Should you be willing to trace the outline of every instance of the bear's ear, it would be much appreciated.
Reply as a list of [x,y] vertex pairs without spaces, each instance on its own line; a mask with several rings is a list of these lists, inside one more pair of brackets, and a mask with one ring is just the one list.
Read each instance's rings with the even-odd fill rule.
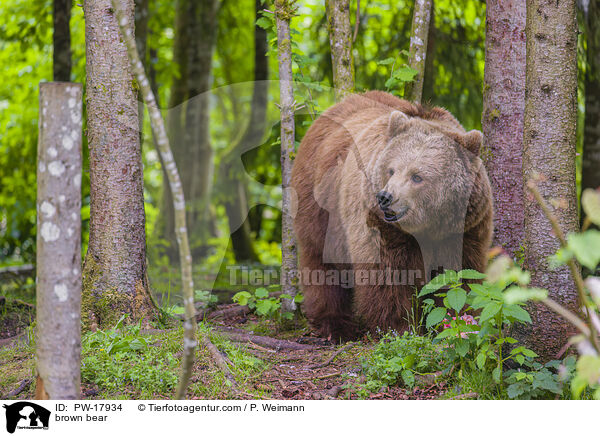
[[472,153],[477,156],[479,156],[479,152],[482,144],[483,138],[483,133],[477,130],[472,130],[463,135],[463,146]]
[[395,136],[405,130],[409,120],[409,118],[404,112],[396,111],[391,112],[389,119],[388,128],[388,135],[390,138]]

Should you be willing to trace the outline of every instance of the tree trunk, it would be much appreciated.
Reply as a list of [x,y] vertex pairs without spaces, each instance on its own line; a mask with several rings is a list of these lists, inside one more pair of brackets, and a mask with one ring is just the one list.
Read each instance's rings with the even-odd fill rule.
[[[209,133],[209,121],[208,92],[211,87],[212,60],[216,39],[219,0],[179,0],[177,4],[174,50],[174,61],[178,66],[178,77],[174,77],[170,102],[171,112],[168,122],[169,135],[177,165],[180,170],[182,182],[187,201],[187,220],[193,245],[203,244],[208,236],[213,235],[207,222],[214,167],[213,154]],[[165,188],[163,205],[166,238],[174,244],[175,239],[172,231],[174,219],[170,189]]]
[[484,136],[484,145],[482,155],[493,189],[495,209],[494,234],[494,245],[502,246],[511,257],[522,256],[524,210],[522,170],[523,121],[525,106],[526,46],[525,28],[526,22],[526,0],[488,0],[486,8],[486,50],[484,79],[482,124]]
[[422,101],[429,102],[435,97],[435,83],[436,75],[435,77],[436,70],[434,62],[435,55],[436,39],[435,12],[435,1],[431,0],[431,5],[430,22],[428,31],[426,52],[427,54],[425,61],[423,77],[423,86]]
[[336,100],[340,100],[346,95],[354,91],[354,80],[355,76],[353,59],[352,54],[352,32],[350,24],[350,15],[349,0],[325,0],[332,60],[333,78],[333,83],[335,90]]
[[[86,57],[87,120],[90,169],[90,231],[88,251],[85,258],[83,276],[82,319],[86,328],[113,326],[123,313],[131,314],[133,320],[155,316],[156,311],[148,290],[146,275],[146,248],[142,166],[138,129],[137,94],[130,68],[126,47],[120,38],[119,29],[111,4],[111,0],[87,0],[84,5],[86,29]],[[125,12],[132,34],[134,6],[133,0],[120,0],[120,8]]]
[[186,224],[185,199],[178,170],[175,165],[164,122],[139,56],[129,25],[132,18],[127,16],[117,3],[121,0],[111,0],[117,14],[120,30],[126,45],[130,63],[141,89],[144,101],[147,105],[156,146],[161,157],[161,163],[165,164],[168,183],[173,193],[175,216],[175,232],[177,236],[180,260],[182,283],[182,291],[185,309],[184,336],[183,345],[182,370],[176,393],[176,399],[184,399],[191,374],[193,365],[196,345],[195,324],[196,313],[194,303],[194,287],[192,271],[192,261]]
[[[292,55],[290,31],[290,20],[294,13],[294,2],[289,0],[275,0],[275,6],[280,92],[281,130],[282,209],[282,258],[281,275],[282,293],[295,297],[298,287],[297,254],[297,246],[293,229],[293,218],[290,213],[291,209],[291,196],[290,187],[292,163],[292,156],[295,151],[295,131],[292,65]],[[284,299],[282,306],[283,311],[294,311],[296,307],[293,299]]]
[[[147,44],[148,28],[149,6],[149,0],[135,0],[135,36],[137,51],[144,68],[147,68]],[[138,120],[140,140],[140,144],[143,144],[144,107],[143,99],[139,98],[138,107]]]
[[424,76],[426,61],[431,12],[432,8],[432,0],[415,0],[412,25],[409,53],[409,66],[418,72],[413,81],[406,84],[404,96],[407,100],[417,103],[421,102],[423,90]]
[[[527,67],[524,127],[523,174],[525,183],[540,174],[541,178],[538,182],[539,191],[546,201],[554,201],[557,205],[554,212],[564,233],[578,230],[575,166],[577,79],[577,32],[575,0],[560,1],[533,0],[527,2]],[[556,269],[549,268],[547,258],[558,249],[559,243],[552,231],[551,225],[536,202],[529,200],[525,202],[524,239],[525,268],[532,273],[531,285],[547,289],[550,297],[574,313],[578,311],[577,293],[567,266]],[[529,306],[533,324],[525,326],[519,325],[515,336],[546,360],[553,359],[570,337],[572,329],[568,323],[541,304]]]
[[584,141],[582,167],[582,189],[600,187],[600,72],[600,5],[598,0],[590,0],[587,20],[587,59],[589,68],[585,76],[585,110]]
[[54,0],[53,7],[53,20],[54,24],[53,43],[53,76],[55,81],[60,81],[69,82],[70,80],[72,62],[71,57],[70,19],[71,15],[72,0]]
[[[243,178],[245,171],[241,159],[242,153],[258,146],[265,133],[266,123],[266,111],[268,96],[268,72],[267,39],[266,31],[259,26],[255,25],[254,32],[254,84],[249,123],[242,138],[232,151],[224,156],[222,163],[222,175],[227,198],[225,204],[229,225],[232,245],[236,261],[241,262],[247,261],[258,262],[259,258],[254,248],[251,236],[250,222],[247,218],[248,214],[247,190]],[[258,19],[261,15],[262,5],[261,0],[255,0],[255,18]]]
[[81,307],[81,178],[82,164],[81,141],[82,117],[82,88],[80,84],[55,82],[40,84],[40,107],[38,147],[37,198],[37,257],[36,261],[37,283],[36,287],[37,329],[36,347],[39,399],[79,399],[80,395]]

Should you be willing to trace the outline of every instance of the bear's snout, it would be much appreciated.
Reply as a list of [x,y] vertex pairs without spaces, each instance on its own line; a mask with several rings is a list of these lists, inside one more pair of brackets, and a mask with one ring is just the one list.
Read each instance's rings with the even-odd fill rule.
[[392,194],[384,190],[382,190],[376,194],[376,198],[381,209],[384,210],[390,207],[393,201],[393,197]]

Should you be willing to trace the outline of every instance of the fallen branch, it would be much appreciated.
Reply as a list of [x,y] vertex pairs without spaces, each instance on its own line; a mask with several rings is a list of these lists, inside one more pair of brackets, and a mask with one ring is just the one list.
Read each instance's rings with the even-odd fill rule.
[[225,334],[227,338],[235,342],[248,342],[276,350],[293,350],[297,351],[304,350],[314,350],[319,348],[311,345],[297,343],[286,340],[281,340],[265,336],[258,336],[243,330],[224,328],[226,327],[215,326],[213,330]]
[[227,361],[215,345],[209,340],[207,336],[203,336],[202,343],[205,348],[209,351],[213,360],[224,375],[231,383],[232,388],[237,392],[236,382],[235,378],[228,365]]
[[246,306],[237,306],[215,311],[207,314],[204,317],[207,319],[213,319],[222,318],[226,319],[233,318],[237,316],[241,316],[249,314],[252,311]]
[[24,379],[17,388],[10,392],[4,397],[2,399],[4,400],[9,399],[18,395],[31,385],[32,381],[32,379]]
[[336,351],[326,362],[309,366],[309,369],[316,369],[325,367],[332,363],[334,359],[342,353],[342,352],[346,351],[356,345],[356,343],[348,343],[343,347]]

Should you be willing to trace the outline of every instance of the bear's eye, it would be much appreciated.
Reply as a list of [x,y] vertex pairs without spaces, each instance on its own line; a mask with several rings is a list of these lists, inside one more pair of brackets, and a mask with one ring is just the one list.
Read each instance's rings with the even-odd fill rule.
[[421,183],[423,181],[422,177],[416,174],[413,174],[411,178],[411,180],[415,183]]
[[389,173],[390,176],[394,175],[394,169],[389,169],[388,173]]

